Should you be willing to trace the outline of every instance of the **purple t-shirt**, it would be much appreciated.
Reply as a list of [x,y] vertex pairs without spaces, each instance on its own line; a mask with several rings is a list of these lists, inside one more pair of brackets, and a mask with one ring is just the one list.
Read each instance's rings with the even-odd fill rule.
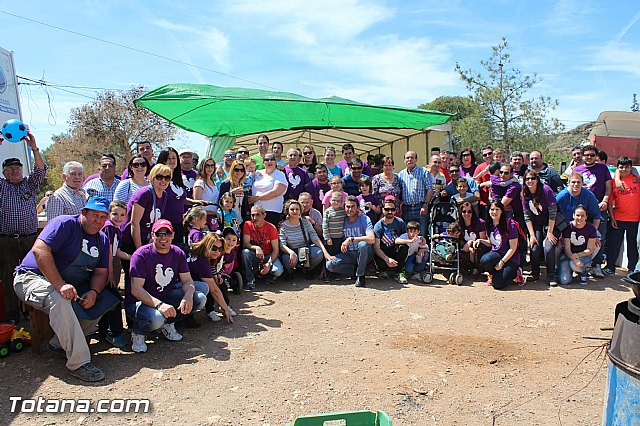
[[[506,235],[501,232],[497,226],[492,225],[489,233],[489,237],[492,247],[491,251],[499,253],[503,257],[510,248],[509,240],[518,238],[518,232],[516,226],[513,221],[509,220],[507,222],[507,230]],[[517,250],[509,260],[509,262],[514,262],[518,264],[520,263],[520,254]]]
[[493,199],[501,200],[505,196],[512,200],[507,210],[512,210],[516,213],[521,213],[522,211],[521,193],[522,187],[518,182],[511,182],[505,186],[502,185],[503,181],[500,177],[493,175],[490,176],[491,186],[491,195]]
[[378,219],[379,219],[379,215],[370,209],[365,206],[365,202],[371,202],[375,207],[380,205],[377,195],[370,194],[366,196],[363,195],[359,195],[356,197],[359,203],[360,209],[362,211],[371,219],[372,223],[377,223]]
[[164,213],[167,201],[167,195],[166,191],[161,198],[156,197],[155,208],[155,212],[152,213],[154,206],[154,196],[152,186],[146,186],[137,190],[130,199],[127,206],[128,218],[121,227],[122,231],[122,241],[133,243],[133,239],[131,233],[131,218],[133,205],[137,204],[145,209],[140,221],[141,237],[141,241],[143,245],[147,243],[151,230],[153,222],[161,218],[165,218]]
[[190,244],[197,243],[203,239],[205,235],[204,231],[199,229],[191,228],[189,231],[187,240],[189,245]]
[[473,178],[474,174],[475,176],[475,171],[477,167],[477,164],[472,164],[471,166],[467,167],[465,167],[461,165],[459,166],[460,172],[460,177],[468,177]]
[[562,237],[565,238],[569,238],[571,243],[571,253],[578,253],[583,251],[587,248],[589,239],[593,238],[597,238],[597,231],[593,224],[589,222],[586,222],[585,226],[580,229],[574,226],[574,221],[570,221],[568,227],[563,230]]
[[[183,182],[185,186],[187,195],[187,198],[194,198],[192,197],[193,191],[193,184],[194,184],[197,177],[197,171],[192,169],[193,170],[186,171],[182,171],[182,176]],[[185,211],[187,210],[189,209],[185,209]]]
[[325,196],[331,189],[329,182],[322,184],[316,179],[314,179],[306,186],[305,190],[311,194],[313,203],[313,208],[321,212],[323,211],[323,200]]
[[109,220],[107,220],[104,225],[101,231],[107,236],[110,245],[113,245],[112,257],[115,257],[119,246],[119,244],[122,239],[122,231],[117,227]]
[[[38,237],[49,246],[53,255],[55,265],[59,272],[64,271],[75,259],[81,251],[99,260],[95,268],[108,268],[110,259],[109,252],[109,242],[106,235],[102,232],[92,235],[86,234],[81,226],[79,215],[63,215],[50,220]],[[16,270],[23,272],[29,271],[37,274],[42,275],[38,267],[32,250],[31,249]]]
[[611,179],[611,174],[606,164],[596,163],[590,167],[583,165],[576,167],[572,172],[581,173],[583,178],[584,184],[595,196],[598,201],[601,202],[605,194],[606,188],[606,182]]
[[[350,169],[346,160],[343,159],[337,163],[337,167],[338,165],[342,171],[342,176],[345,176],[351,173]],[[362,160],[363,168],[362,174],[371,177],[375,176],[374,175],[370,167],[366,161]]]
[[530,218],[535,229],[547,224],[549,219],[549,207],[557,204],[553,190],[547,185],[544,183],[542,188],[543,194],[542,203],[538,203],[537,208],[534,202],[533,193],[530,197],[526,195],[522,202],[522,207],[527,211]]
[[205,258],[197,258],[189,256],[187,260],[190,273],[191,273],[192,279],[200,281],[204,279],[209,279],[213,277],[212,268],[209,260]]
[[[157,252],[153,244],[148,244],[140,247],[132,254],[130,265],[130,278],[143,278],[145,281],[143,288],[152,296],[161,300],[173,290],[180,279],[179,274],[189,272],[186,256],[182,250],[176,246],[171,245],[169,252],[165,254],[161,254]],[[125,305],[131,305],[138,300],[131,294],[131,290],[128,285],[125,289]]]
[[465,242],[473,241],[480,238],[480,233],[486,231],[485,224],[484,220],[478,218],[478,219],[474,226],[473,222],[468,228],[465,224],[463,219],[460,222],[462,233],[461,235]]
[[187,197],[187,192],[185,188],[176,186],[172,181],[165,191],[167,196],[166,207],[163,213],[163,218],[169,220],[172,224],[181,223],[185,209],[185,201]]
[[230,265],[228,268],[224,266],[224,272],[228,274],[229,274],[233,271],[235,259],[236,259],[236,250],[232,250],[228,253],[224,252],[223,259],[223,264],[226,265]]
[[297,199],[300,193],[304,192],[305,188],[310,182],[309,176],[306,171],[299,167],[291,168],[289,166],[285,166],[284,172],[288,183],[288,187],[284,197],[286,200],[291,199]]

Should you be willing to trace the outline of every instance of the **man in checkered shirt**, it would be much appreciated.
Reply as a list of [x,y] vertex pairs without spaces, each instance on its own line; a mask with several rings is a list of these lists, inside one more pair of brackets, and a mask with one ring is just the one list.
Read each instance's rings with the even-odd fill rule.
[[116,166],[116,160],[114,155],[109,153],[104,153],[100,159],[99,172],[98,176],[86,182],[83,188],[86,193],[88,198],[96,196],[105,198],[111,201],[113,201],[115,190],[121,180],[115,176]]
[[[28,177],[23,177],[23,165],[18,158],[8,158],[3,161],[2,166],[3,177],[0,177],[0,251],[2,258],[0,262],[0,280],[2,280],[4,292],[4,308],[7,320],[16,322],[20,320],[19,303],[13,288],[13,273],[15,268],[29,251],[36,240],[38,225],[38,220],[36,210],[37,202],[36,197],[40,186],[44,180],[47,168],[37,146],[35,137],[31,132],[24,139],[34,155],[34,168]],[[0,135],[0,146],[4,140]]]

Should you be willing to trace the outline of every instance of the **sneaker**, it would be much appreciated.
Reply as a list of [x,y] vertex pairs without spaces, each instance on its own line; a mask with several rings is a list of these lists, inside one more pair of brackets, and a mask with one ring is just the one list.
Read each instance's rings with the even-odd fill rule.
[[221,321],[221,319],[219,315],[214,311],[212,311],[207,314],[210,319],[215,322]]
[[237,316],[237,313],[233,310],[231,306],[228,306],[229,312],[232,317],[233,317]]
[[90,382],[95,382],[100,381],[105,379],[105,375],[103,371],[99,368],[90,362],[88,362],[77,369],[70,371],[71,375],[83,381]]
[[579,283],[582,285],[587,285],[588,283],[588,275],[584,274],[581,274],[579,279]]
[[605,276],[615,276],[615,270],[611,270],[607,268],[602,269],[602,271]]
[[355,286],[358,287],[366,287],[366,285],[365,276],[358,276],[356,277]]
[[487,274],[487,282],[486,282],[488,286],[492,286],[492,276],[491,274]]
[[196,321],[193,312],[185,317],[183,321],[181,321],[181,325],[183,325],[188,328],[198,328],[202,325],[200,323]]
[[255,282],[248,282],[245,287],[245,288],[247,291],[251,291],[255,290]]
[[125,333],[121,333],[117,336],[114,337],[113,335],[109,333],[105,336],[105,340],[107,341],[113,346],[121,349],[127,346],[128,342],[127,335],[126,337]]
[[52,353],[56,355],[65,359],[67,359],[66,352],[62,347],[56,346],[49,342],[47,345],[47,349]]
[[412,275],[411,274],[411,279],[414,280],[416,280],[421,281],[422,279],[421,275],[420,273],[416,273]]
[[146,336],[145,335],[137,334],[133,331],[131,334],[131,340],[132,344],[131,345],[133,352],[138,353],[142,353],[146,352],[148,348],[145,341],[146,340]]
[[408,281],[404,272],[402,272],[400,273],[395,275],[394,280],[399,283],[402,284],[406,284]]
[[175,328],[175,324],[173,323],[169,323],[171,324],[164,324],[160,329],[162,333],[168,340],[173,341],[179,341],[184,337],[180,334],[179,334]]
[[600,265],[597,265],[593,268],[592,273],[593,275],[598,278],[603,278],[604,276]]
[[521,266],[520,268],[518,268],[516,277],[514,280],[518,287],[519,286],[520,287],[525,285],[526,281],[526,280],[523,275]]
[[555,279],[551,279],[553,280],[550,280],[548,284],[549,284],[550,287],[555,287],[559,284],[558,283]]

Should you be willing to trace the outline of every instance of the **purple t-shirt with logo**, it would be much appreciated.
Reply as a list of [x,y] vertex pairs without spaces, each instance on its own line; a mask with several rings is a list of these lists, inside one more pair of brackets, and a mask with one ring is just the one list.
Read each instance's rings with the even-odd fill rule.
[[321,212],[323,211],[323,200],[325,196],[331,189],[329,181],[323,184],[316,179],[314,179],[306,186],[305,190],[311,194],[313,203],[313,208]]
[[606,182],[611,179],[611,174],[608,168],[605,164],[595,163],[590,167],[583,165],[577,167],[572,171],[574,172],[582,174],[583,178],[584,184],[595,196],[600,203],[604,197],[606,189]]
[[589,239],[593,238],[597,238],[597,231],[593,224],[589,222],[586,222],[585,226],[579,229],[575,226],[574,221],[571,221],[568,227],[563,230],[562,237],[565,238],[569,238],[571,243],[571,253],[578,253],[583,251],[587,248]]
[[[187,198],[192,198],[193,190],[193,185],[197,177],[197,171],[192,169],[188,171],[182,171],[182,177],[184,185],[186,189]],[[186,207],[185,211],[189,209]]]
[[309,176],[306,171],[299,167],[291,168],[289,166],[285,166],[284,171],[286,178],[288,182],[288,187],[284,197],[286,200],[291,199],[297,199],[300,193],[304,192],[305,188],[310,182]]
[[185,188],[176,186],[172,181],[165,191],[167,196],[166,207],[163,213],[163,218],[168,220],[173,224],[182,223],[182,220],[185,209],[185,201],[187,197],[187,192]]
[[493,175],[490,176],[491,186],[491,197],[494,199],[500,200],[504,197],[510,198],[512,200],[507,210],[512,210],[516,213],[521,213],[522,211],[521,193],[522,187],[518,182],[511,182],[507,185],[503,185],[504,183],[500,177]]
[[[64,271],[77,257],[81,250],[88,255],[98,259],[97,268],[107,268],[110,260],[109,251],[109,243],[106,235],[102,232],[92,235],[86,234],[82,227],[79,215],[63,215],[50,220],[38,237],[49,246],[53,255],[55,265],[59,272]],[[32,250],[31,249],[16,270],[22,272],[31,272],[42,275],[38,267]]]
[[189,245],[190,244],[197,243],[203,239],[205,235],[204,231],[199,229],[191,228],[189,231],[187,240]]
[[109,220],[106,220],[104,225],[101,231],[107,236],[110,245],[113,245],[112,257],[115,257],[119,246],[119,244],[122,239],[122,231],[117,227]]
[[533,195],[529,196],[525,195],[525,199],[522,200],[522,207],[527,211],[535,230],[540,228],[539,227],[547,224],[549,219],[549,207],[557,204],[553,190],[547,185],[543,183],[542,190],[543,192],[542,203],[535,203]]
[[[148,244],[140,247],[132,254],[130,265],[130,278],[143,278],[145,281],[143,288],[153,297],[163,300],[165,296],[175,289],[176,285],[179,281],[179,274],[189,272],[186,256],[182,250],[176,246],[171,245],[169,252],[165,254],[158,253],[153,244]],[[127,286],[125,290],[125,305],[130,305],[138,301],[131,293],[130,287]]]
[[376,223],[379,219],[379,215],[372,210],[366,207],[365,204],[367,202],[371,202],[371,204],[379,207],[380,203],[377,196],[372,194],[368,195],[359,195],[356,197],[358,201],[361,210],[371,219],[372,223]]
[[469,167],[465,167],[461,165],[459,167],[460,173],[460,177],[468,177],[473,178],[476,168],[478,167],[477,164],[473,164]]
[[166,191],[161,198],[156,197],[155,208],[155,212],[152,214],[154,206],[154,196],[152,186],[146,186],[137,190],[132,196],[128,203],[127,208],[128,218],[121,227],[122,231],[122,241],[133,243],[131,231],[131,218],[133,205],[137,204],[145,209],[140,221],[140,227],[141,241],[143,245],[147,243],[151,232],[152,224],[159,219],[164,217],[164,212],[166,208],[167,196]]
[[461,229],[462,233],[461,235],[465,242],[473,241],[480,238],[480,233],[486,231],[485,224],[484,220],[478,218],[475,224],[473,222],[468,228],[465,224],[464,220],[460,220]]
[[[503,256],[506,254],[510,247],[509,240],[518,238],[518,231],[513,221],[509,220],[507,222],[507,230],[506,235],[501,232],[497,226],[492,225],[489,233],[489,237],[492,247],[491,251],[496,252]],[[516,251],[509,260],[509,262],[514,262],[518,264],[520,263],[520,253],[516,248]]]
[[187,259],[189,268],[191,275],[194,280],[202,281],[204,279],[209,279],[213,277],[212,268],[210,263],[208,259],[204,258],[197,258],[190,256]]

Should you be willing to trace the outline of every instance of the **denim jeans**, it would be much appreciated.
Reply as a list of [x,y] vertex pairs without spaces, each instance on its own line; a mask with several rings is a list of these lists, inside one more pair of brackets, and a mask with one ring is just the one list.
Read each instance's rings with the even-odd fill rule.
[[[255,276],[254,271],[257,271],[260,261],[254,251],[247,249],[243,249],[241,252],[242,265],[245,277],[246,285],[250,286],[255,284]],[[282,275],[284,271],[283,266],[279,259],[277,257],[268,275],[274,279]],[[266,258],[271,255],[265,255]]]
[[[324,258],[324,254],[320,248],[316,246],[311,246],[309,249],[310,265],[308,269],[312,269],[321,263]],[[287,272],[292,272],[293,269],[299,266],[297,260],[295,265],[293,266],[290,265],[290,255],[282,250],[281,261],[282,265]],[[297,253],[297,249],[293,249]]]
[[563,253],[560,258],[558,262],[558,275],[559,283],[565,285],[571,283],[572,279],[572,272],[576,272],[582,275],[587,273],[587,267],[592,261],[594,255],[589,255],[580,257],[580,261],[584,264],[582,268],[577,268],[569,258]]
[[359,241],[357,250],[349,250],[345,253],[340,253],[336,255],[336,260],[326,262],[326,266],[327,270],[343,275],[352,276],[355,270],[357,276],[364,276],[365,274],[368,263],[372,260],[373,256],[371,245],[363,241]]
[[415,221],[419,222],[420,226],[421,235],[429,235],[428,231],[429,217],[428,213],[423,216],[420,215],[420,211],[424,203],[420,203],[411,206],[404,204],[402,206],[402,218],[406,224],[411,221]]
[[417,253],[412,254],[407,257],[404,269],[405,269],[406,274],[410,276],[416,273],[419,273],[425,270],[429,254],[427,251],[422,258],[421,262],[417,262],[416,257],[417,259]]
[[[594,267],[597,265],[601,265],[604,259],[603,260],[607,243],[608,215],[608,211],[600,211],[602,218],[599,225],[597,229],[601,236],[601,249],[597,252],[593,258],[592,263]],[[615,263],[615,259],[613,262]]]
[[499,270],[494,269],[503,256],[495,251],[492,251],[482,256],[480,262],[485,271],[492,275],[492,285],[494,288],[499,290],[505,288],[509,282],[515,279],[519,265],[510,260]]
[[617,221],[618,229],[610,227],[608,231],[606,252],[607,254],[607,269],[615,272],[615,265],[620,252],[625,235],[626,233],[627,255],[627,267],[630,272],[634,271],[638,262],[639,257],[637,240],[639,224],[637,222]]
[[[173,323],[181,320],[186,317],[177,309],[184,295],[181,287],[177,287],[162,299],[163,303],[169,304],[176,308],[176,316],[171,318],[165,318],[159,310],[154,307],[145,304],[139,301],[126,307],[125,309],[127,316],[134,319],[133,333],[142,335],[146,335],[155,330],[160,329],[163,325]],[[193,296],[193,302],[192,313],[200,310],[204,308],[206,301],[206,295],[198,291],[197,286]]]

